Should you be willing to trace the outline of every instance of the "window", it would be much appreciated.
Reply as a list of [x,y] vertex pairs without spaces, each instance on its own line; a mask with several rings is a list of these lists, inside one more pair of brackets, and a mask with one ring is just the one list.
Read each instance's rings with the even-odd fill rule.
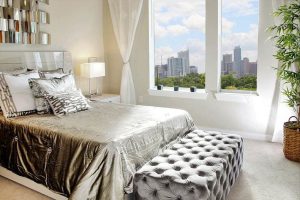
[[[219,4],[218,1],[202,0],[152,0],[152,28],[154,36],[152,56],[154,61],[152,65],[150,83],[152,87],[155,85],[162,85],[166,87],[178,86],[182,88],[188,88],[192,86],[209,91],[229,90],[232,91],[256,91],[257,87],[257,60],[258,38],[259,0],[221,0]],[[222,30],[222,34],[220,35],[220,26]]]
[[236,1],[228,0],[222,0],[222,49],[221,72],[221,89],[236,90],[257,90],[257,54],[258,32],[258,22],[259,0]]
[[155,61],[155,68],[154,72],[155,80],[155,85],[159,84],[167,87],[180,86],[178,87],[188,88],[193,86],[201,89],[205,88],[205,0],[153,0],[154,23],[155,31],[154,41]]

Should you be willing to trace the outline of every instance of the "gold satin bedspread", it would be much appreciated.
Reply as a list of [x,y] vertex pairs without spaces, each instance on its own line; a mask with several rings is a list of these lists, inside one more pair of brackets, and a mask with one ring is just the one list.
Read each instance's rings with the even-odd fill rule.
[[91,103],[92,109],[69,115],[61,118],[50,115],[34,115],[9,119],[0,116],[0,164],[13,172],[31,179],[46,186],[50,189],[68,197],[73,200],[95,199],[100,200],[119,200],[124,199],[124,194],[132,192],[133,175],[139,168],[154,157],[173,141],[194,129],[193,121],[188,113],[182,110],[164,108],[104,103]]

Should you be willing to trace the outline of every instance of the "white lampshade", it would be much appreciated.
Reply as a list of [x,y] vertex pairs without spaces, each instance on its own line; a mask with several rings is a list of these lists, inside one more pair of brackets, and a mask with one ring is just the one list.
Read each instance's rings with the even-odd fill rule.
[[105,76],[105,63],[99,62],[95,62],[93,63],[85,63],[80,65],[80,75],[83,77],[88,78],[92,78],[101,77]]

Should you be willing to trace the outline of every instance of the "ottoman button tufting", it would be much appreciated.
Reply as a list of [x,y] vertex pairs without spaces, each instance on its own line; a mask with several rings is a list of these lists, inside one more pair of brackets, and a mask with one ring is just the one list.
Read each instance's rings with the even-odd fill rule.
[[199,166],[196,164],[191,164],[190,167],[193,168],[197,168]]
[[154,170],[157,174],[161,174],[166,170],[159,168],[158,168]]
[[205,156],[199,156],[200,161],[201,160],[204,160],[205,158]]
[[154,162],[150,162],[149,164],[152,166],[156,166],[160,163]]
[[174,164],[175,162],[175,160],[168,160],[169,165],[170,164]]
[[176,171],[180,171],[182,168],[178,166],[175,166],[174,169]]
[[207,162],[206,165],[210,166],[214,166],[216,164],[212,162]]
[[243,154],[243,139],[239,136],[224,134],[216,132],[206,132],[199,130],[195,130],[183,138],[178,142],[173,144],[172,147],[166,149],[161,155],[154,158],[139,170],[136,173],[134,179],[134,191],[136,200],[165,199],[183,200],[184,199],[194,200],[205,199],[226,199],[232,185],[236,180],[241,170]]
[[198,154],[200,152],[195,150],[191,152],[193,153],[191,154]]
[[198,175],[202,177],[206,176],[206,172],[202,171],[200,171],[199,170]]
[[187,179],[189,176],[188,174],[182,174],[180,175],[183,180]]

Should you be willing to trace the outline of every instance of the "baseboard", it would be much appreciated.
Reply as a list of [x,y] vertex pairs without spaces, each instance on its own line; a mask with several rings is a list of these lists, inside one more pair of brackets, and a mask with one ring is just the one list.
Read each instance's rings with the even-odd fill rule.
[[196,126],[200,129],[204,130],[217,131],[227,133],[236,134],[241,136],[246,139],[249,139],[263,141],[272,141],[272,136],[261,133],[254,133],[238,131],[227,130],[221,129],[213,128],[198,126]]
[[56,200],[66,200],[69,199],[65,197],[54,192],[50,190],[44,186],[33,181],[27,178],[19,176],[8,170],[7,169],[0,166],[0,176],[2,176],[17,183],[35,191],[36,191],[44,195]]

